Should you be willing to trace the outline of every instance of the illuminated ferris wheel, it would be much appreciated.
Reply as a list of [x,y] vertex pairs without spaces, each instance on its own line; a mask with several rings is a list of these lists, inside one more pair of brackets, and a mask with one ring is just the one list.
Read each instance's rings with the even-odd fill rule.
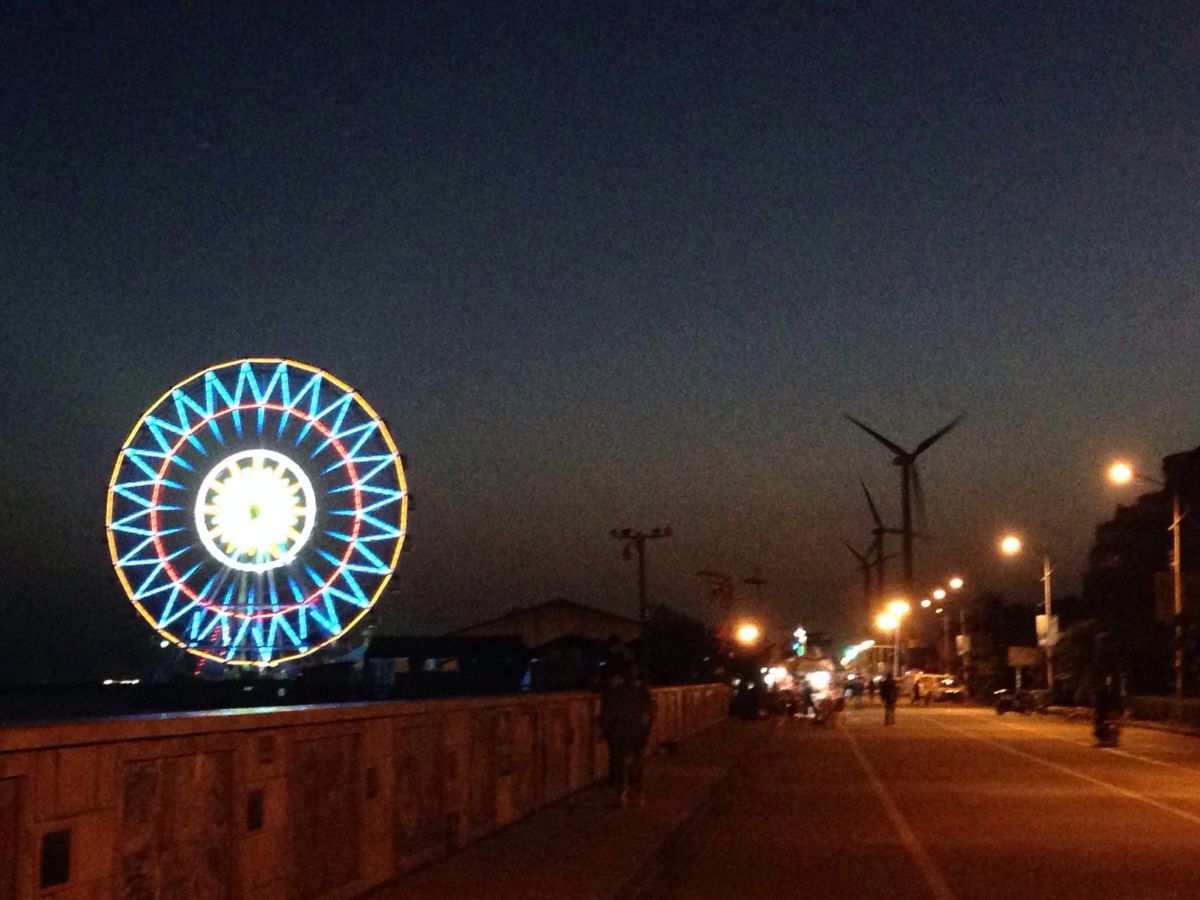
[[279,359],[246,359],[216,365],[192,376],[165,393],[139,420],[119,454],[108,491],[106,518],[110,551],[120,581],[137,610],[167,640],[203,658],[227,664],[269,666],[312,653],[349,631],[376,602],[394,571],[406,532],[407,490],[401,458],[384,423],[361,396],[329,373],[301,363]]

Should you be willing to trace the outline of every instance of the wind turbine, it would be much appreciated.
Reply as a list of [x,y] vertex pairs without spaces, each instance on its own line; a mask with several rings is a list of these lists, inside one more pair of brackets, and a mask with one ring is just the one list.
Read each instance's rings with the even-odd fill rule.
[[884,554],[884,538],[885,534],[903,535],[903,530],[885,526],[879,512],[865,483],[860,478],[860,483],[874,522],[874,526],[871,532],[873,538],[872,543],[876,581],[876,592],[878,596],[882,597],[885,585],[885,565],[887,560],[893,558],[894,554]]
[[857,419],[847,414],[846,418],[878,441],[895,454],[893,464],[901,468],[902,546],[904,565],[905,589],[911,596],[914,583],[913,560],[913,527],[912,500],[915,495],[920,514],[924,518],[924,499],[916,463],[918,457],[953,429],[966,417],[961,414],[945,426],[919,443],[910,452]]
[[872,591],[872,571],[875,564],[871,558],[875,549],[874,543],[861,553],[853,547],[850,543],[843,539],[839,539],[840,541],[858,562],[862,575],[862,584],[864,609],[869,611],[871,607]]

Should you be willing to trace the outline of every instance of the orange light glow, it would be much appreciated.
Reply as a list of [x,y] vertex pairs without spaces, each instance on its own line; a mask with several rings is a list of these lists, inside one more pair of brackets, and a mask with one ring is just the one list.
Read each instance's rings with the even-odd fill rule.
[[761,636],[761,629],[754,623],[747,622],[739,625],[735,632],[735,638],[741,645],[748,646],[757,643]]
[[1116,461],[1108,468],[1108,477],[1114,484],[1123,485],[1130,483],[1134,479],[1135,471],[1130,463],[1123,461]]

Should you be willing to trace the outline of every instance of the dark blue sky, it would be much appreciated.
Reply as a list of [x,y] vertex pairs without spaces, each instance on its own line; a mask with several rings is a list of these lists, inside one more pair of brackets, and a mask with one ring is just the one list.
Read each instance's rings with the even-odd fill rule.
[[1060,560],[1061,587],[1074,588],[1093,527],[1119,499],[1099,481],[1099,467],[1118,450],[1147,463],[1197,443],[1200,177],[1200,13],[1184,4],[731,4],[326,5],[263,13],[205,5],[67,14],[30,2],[7,12],[0,89],[0,332],[7,352],[0,392],[0,477],[5,604],[14,624],[0,634],[6,674],[18,659],[94,669],[146,635],[121,599],[104,550],[103,499],[113,457],[132,424],[165,388],[207,365],[244,354],[287,355],[328,368],[361,390],[388,420],[411,465],[413,543],[382,616],[394,629],[441,629],[560,594],[632,612],[635,574],[607,533],[612,526],[673,524],[677,537],[653,547],[654,595],[702,613],[695,570],[764,568],[775,623],[842,628],[857,575],[837,537],[867,540],[856,478],[865,477],[897,519],[896,474],[885,451],[842,419],[846,411],[911,444],[965,409],[969,420],[923,459],[932,533],[918,566],[930,581],[951,568],[1018,598],[1037,596],[1036,567],[995,562],[991,537],[1007,523],[1041,534]]

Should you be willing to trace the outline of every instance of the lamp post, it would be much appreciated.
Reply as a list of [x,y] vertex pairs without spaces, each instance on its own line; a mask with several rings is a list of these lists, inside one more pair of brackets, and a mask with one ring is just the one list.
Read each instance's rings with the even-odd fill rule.
[[887,606],[886,611],[877,616],[876,623],[881,631],[893,631],[893,678],[899,678],[900,674],[901,636],[901,625],[903,617],[909,613],[910,607],[906,600],[900,599],[893,599]]
[[[930,593],[936,603],[935,614],[941,616],[942,628],[942,658],[949,666],[950,660],[950,629],[949,616],[942,605],[948,596],[947,590],[939,586]],[[961,590],[965,582],[960,576],[952,576],[946,582],[952,591],[957,592]],[[961,633],[965,634],[965,614],[960,598],[959,602],[960,624]],[[922,600],[922,606],[934,605],[932,601]]]
[[[1052,569],[1049,554],[1043,551],[1043,568],[1042,573],[1044,612],[1046,626],[1045,641],[1047,687],[1053,695],[1054,686],[1053,673],[1052,593],[1051,584]],[[1010,557],[1019,555],[1024,549],[1023,541],[1016,534],[1006,534],[999,542],[999,547],[1002,554]]]
[[[967,635],[965,613],[965,603],[960,595],[957,599],[959,611],[959,634],[963,636],[965,650],[961,664],[961,674],[963,683],[966,684],[968,680],[970,655],[969,648],[969,639]],[[951,577],[948,582],[950,589],[956,593],[960,592],[964,585],[964,579],[957,575]],[[947,638],[947,651],[949,651],[949,623],[947,618],[946,622]]]
[[[1178,489],[1172,489],[1172,515],[1169,529],[1172,534],[1172,550],[1170,556],[1173,586],[1173,616],[1174,620],[1173,653],[1174,693],[1177,718],[1182,712],[1184,674],[1183,641],[1183,609],[1180,528],[1182,517]],[[1125,485],[1136,479],[1167,490],[1165,482],[1140,473],[1129,462],[1119,461],[1112,464],[1108,470],[1109,479],[1116,485]]]

